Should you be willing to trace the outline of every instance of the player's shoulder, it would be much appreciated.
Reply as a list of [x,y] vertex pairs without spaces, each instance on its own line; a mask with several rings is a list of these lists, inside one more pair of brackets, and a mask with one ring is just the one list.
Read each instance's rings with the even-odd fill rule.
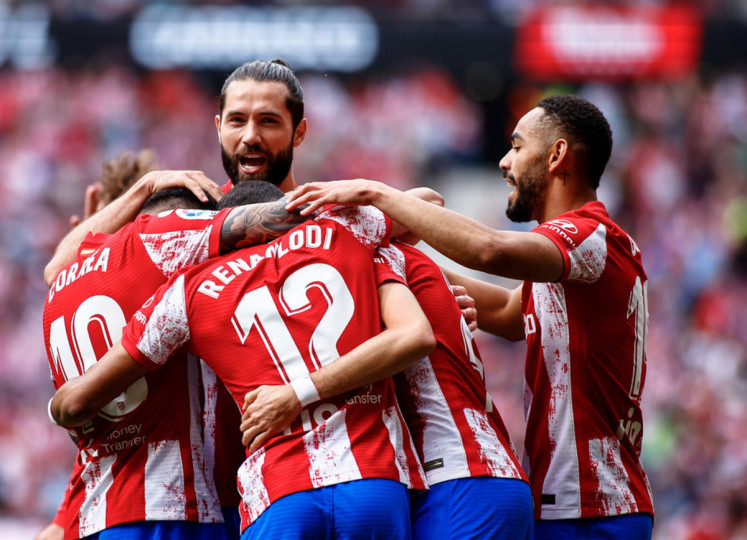
[[315,219],[316,223],[333,222],[354,235],[356,239],[365,245],[372,247],[379,245],[383,240],[388,238],[391,227],[390,223],[382,212],[373,206],[353,206],[329,205],[323,209],[321,213]]
[[211,222],[217,213],[217,211],[196,209],[175,209],[173,210],[167,210],[154,215],[144,214],[138,216],[133,223],[135,229],[141,232],[165,232],[202,227],[207,223]]

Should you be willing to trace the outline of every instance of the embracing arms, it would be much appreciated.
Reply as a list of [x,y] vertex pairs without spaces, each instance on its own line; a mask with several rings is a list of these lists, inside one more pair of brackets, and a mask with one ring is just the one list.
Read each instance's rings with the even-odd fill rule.
[[312,212],[321,205],[333,203],[355,205],[373,205],[445,256],[469,268],[514,279],[542,282],[554,281],[560,278],[563,272],[563,257],[552,241],[538,233],[496,230],[460,214],[434,204],[429,203],[378,182],[367,180],[347,180],[343,181],[309,183],[300,187],[290,195],[289,211],[303,204],[310,203],[301,213]]

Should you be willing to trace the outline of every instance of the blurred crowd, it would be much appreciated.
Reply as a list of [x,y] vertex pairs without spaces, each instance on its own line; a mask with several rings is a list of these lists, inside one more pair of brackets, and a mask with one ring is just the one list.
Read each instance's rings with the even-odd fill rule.
[[[505,89],[506,130],[546,92],[573,91],[599,105],[610,121],[614,136],[613,156],[599,192],[616,220],[639,242],[649,277],[648,379],[644,393],[644,461],[653,487],[657,516],[654,538],[694,540],[747,537],[747,77],[743,71],[694,76],[684,83],[594,84],[555,89],[516,82]],[[114,66],[94,70],[0,73],[0,187],[5,201],[0,219],[0,409],[0,516],[48,520],[54,513],[74,459],[74,447],[62,429],[51,426],[44,410],[52,391],[40,320],[46,293],[41,271],[69,226],[70,215],[82,213],[84,188],[100,176],[103,162],[126,150],[154,149],[160,164],[166,168],[203,170],[220,184],[224,180],[214,122],[220,84],[180,71],[140,73]],[[496,160],[486,164],[483,144],[486,118],[480,105],[467,99],[457,81],[434,67],[352,82],[321,75],[302,74],[310,131],[294,162],[298,182],[367,176],[403,188],[424,184],[437,186],[453,167],[493,168],[493,181],[483,193],[493,209],[478,218],[497,227],[512,227],[502,216],[505,205]],[[521,447],[523,343],[511,344],[478,332],[489,385],[520,451]],[[501,155],[509,148],[506,140],[490,154]]]

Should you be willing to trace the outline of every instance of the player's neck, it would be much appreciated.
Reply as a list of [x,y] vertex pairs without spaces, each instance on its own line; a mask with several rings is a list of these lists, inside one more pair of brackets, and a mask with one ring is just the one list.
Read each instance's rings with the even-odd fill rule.
[[551,220],[564,213],[579,209],[589,202],[597,200],[596,191],[591,188],[567,185],[563,187],[561,183],[556,183],[553,187],[547,191],[544,208],[537,217],[538,224]]
[[278,185],[279,189],[285,193],[287,193],[293,190],[298,187],[294,179],[292,171],[290,171],[288,175],[282,182]]

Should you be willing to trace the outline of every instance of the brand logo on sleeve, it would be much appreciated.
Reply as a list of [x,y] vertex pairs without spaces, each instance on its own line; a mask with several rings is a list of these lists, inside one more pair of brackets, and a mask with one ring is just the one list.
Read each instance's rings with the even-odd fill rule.
[[549,221],[546,225],[550,226],[554,226],[559,228],[568,233],[573,234],[577,234],[578,230],[576,226],[572,223],[566,220],[558,219]]

